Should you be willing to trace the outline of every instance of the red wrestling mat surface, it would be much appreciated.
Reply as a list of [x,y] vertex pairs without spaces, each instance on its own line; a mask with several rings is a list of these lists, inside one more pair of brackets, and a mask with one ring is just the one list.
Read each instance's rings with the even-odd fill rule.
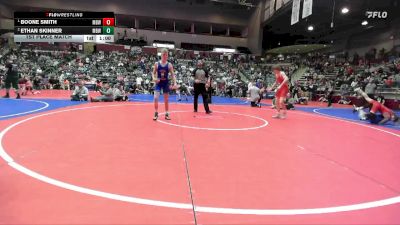
[[[400,132],[382,129],[295,111],[290,111],[286,120],[272,119],[273,111],[267,108],[256,108],[233,106],[212,106],[213,114],[207,116],[204,112],[192,113],[192,105],[171,104],[171,121],[165,121],[162,114],[157,122],[152,121],[153,105],[148,103],[92,103],[0,122],[3,161],[0,161],[0,223],[13,224],[194,224],[195,216],[198,224],[400,224],[398,199],[400,188],[399,152]],[[321,214],[322,208],[329,208],[329,213]],[[195,206],[195,214],[192,209],[192,199]],[[392,199],[385,202],[379,200]]]

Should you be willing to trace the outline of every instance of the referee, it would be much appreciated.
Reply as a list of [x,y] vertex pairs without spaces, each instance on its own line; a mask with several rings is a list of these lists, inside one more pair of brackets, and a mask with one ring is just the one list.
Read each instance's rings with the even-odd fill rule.
[[5,94],[4,98],[8,98],[10,97],[9,92],[11,88],[14,88],[15,91],[17,96],[16,99],[20,99],[20,97],[18,85],[18,70],[17,65],[13,60],[9,60],[7,64],[6,63],[7,73],[5,80],[6,96]]
[[207,114],[209,114],[213,112],[209,109],[208,102],[208,96],[207,91],[206,89],[210,87],[210,77],[207,70],[202,67],[204,67],[204,63],[202,60],[198,60],[197,64],[197,68],[193,71],[194,81],[194,112],[197,112],[198,108],[198,97],[200,94],[202,95],[204,107]]

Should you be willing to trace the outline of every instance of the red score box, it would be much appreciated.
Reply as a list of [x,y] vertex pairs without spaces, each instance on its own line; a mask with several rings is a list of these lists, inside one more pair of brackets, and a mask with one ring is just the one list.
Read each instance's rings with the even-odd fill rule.
[[103,22],[102,26],[114,26],[114,21],[115,23],[114,18],[103,18]]

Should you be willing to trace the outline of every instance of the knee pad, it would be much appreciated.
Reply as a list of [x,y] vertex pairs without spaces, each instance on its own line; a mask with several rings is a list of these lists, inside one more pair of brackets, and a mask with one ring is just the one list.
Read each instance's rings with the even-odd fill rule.
[[159,100],[160,92],[156,92],[158,91],[154,92],[154,100],[158,100],[157,101]]

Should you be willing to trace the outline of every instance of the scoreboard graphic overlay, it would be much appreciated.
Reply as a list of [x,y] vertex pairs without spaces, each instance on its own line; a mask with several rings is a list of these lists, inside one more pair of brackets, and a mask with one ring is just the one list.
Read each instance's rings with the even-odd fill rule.
[[94,42],[99,43],[114,42],[114,36],[115,18],[113,12],[14,12],[14,41],[17,42]]

